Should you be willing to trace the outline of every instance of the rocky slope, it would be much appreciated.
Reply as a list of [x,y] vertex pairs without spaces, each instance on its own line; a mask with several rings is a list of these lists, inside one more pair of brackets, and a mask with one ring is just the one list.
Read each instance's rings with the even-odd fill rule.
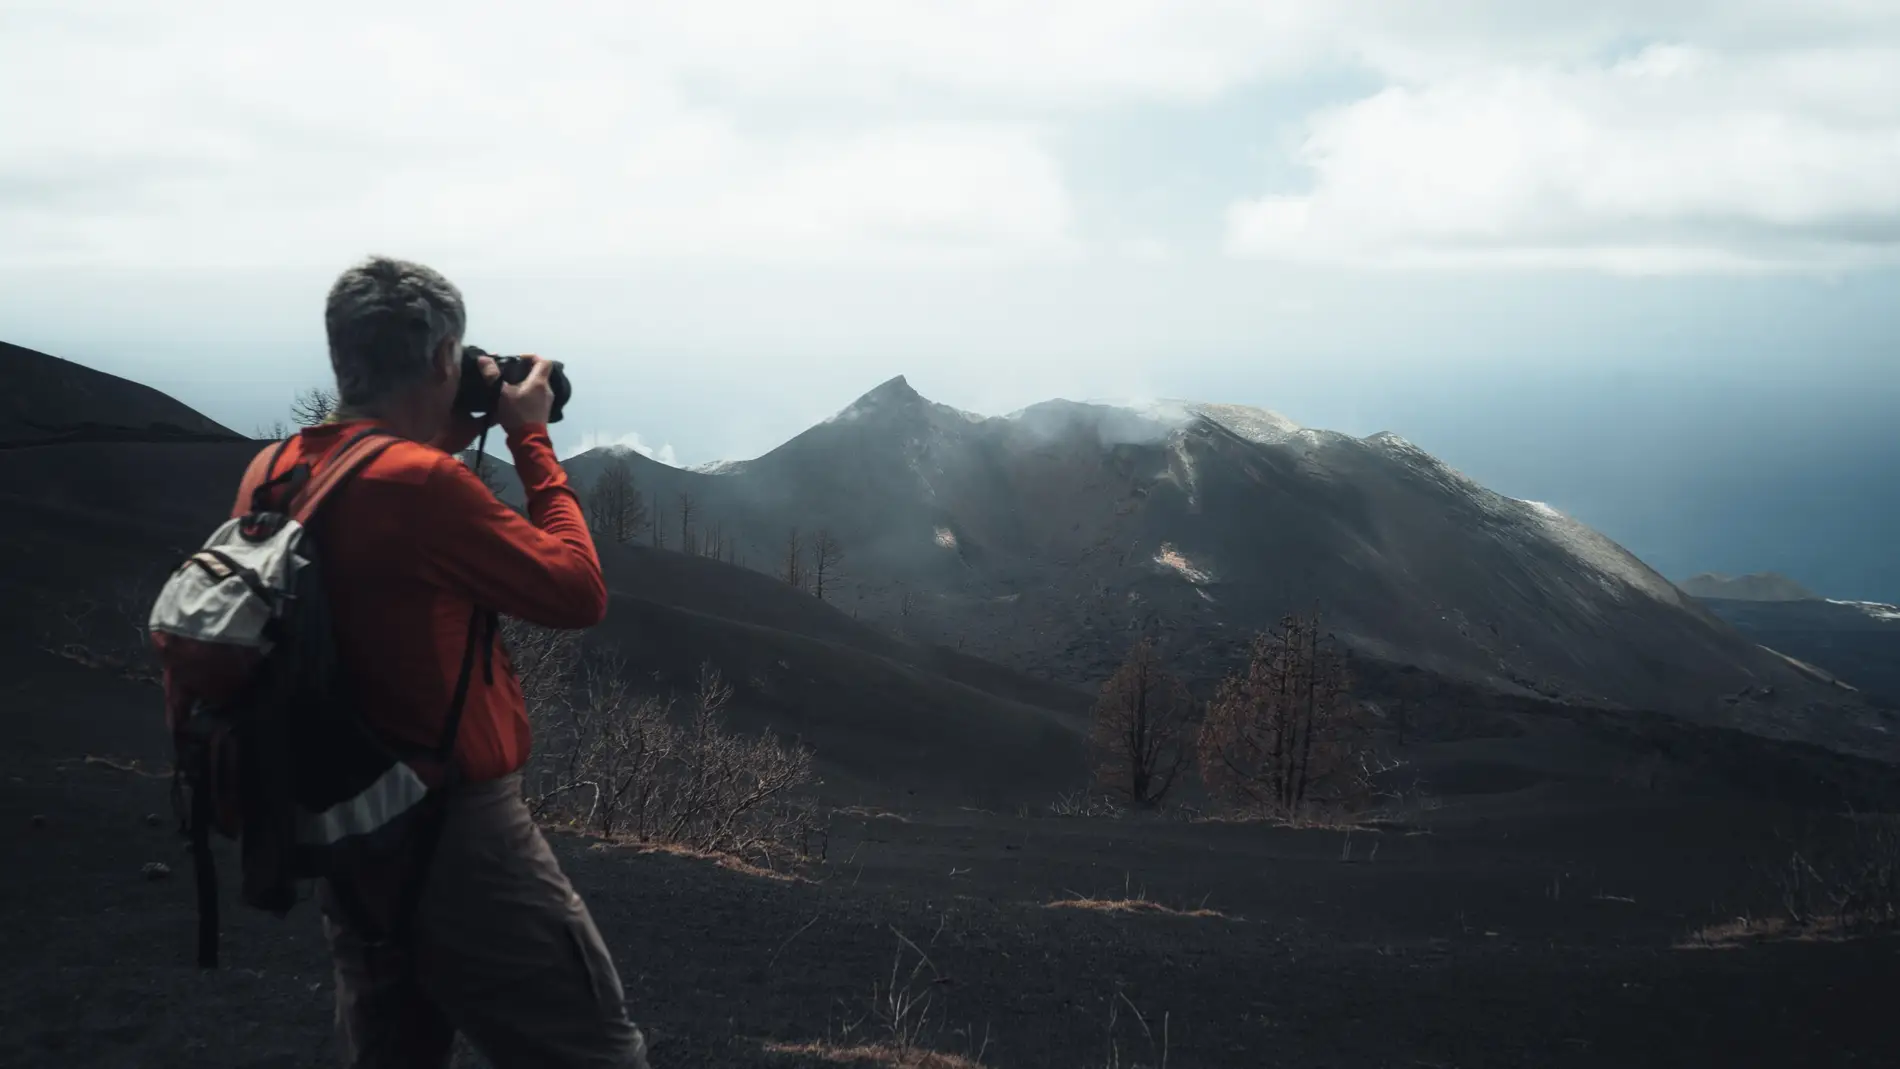
[[1874,699],[1900,709],[1900,607],[1885,603],[1814,598],[1799,600],[1709,599],[1703,599],[1709,610],[1755,642],[1822,669]]
[[[1360,437],[1303,428],[1272,412],[1235,406],[1175,402],[1136,409],[1053,400],[1005,417],[980,417],[928,401],[897,377],[760,458],[688,472],[624,453],[677,546],[681,494],[691,496],[700,534],[716,523],[751,566],[776,570],[790,531],[829,530],[848,550],[830,597],[858,614],[1065,682],[1100,679],[1136,632],[1160,633],[1187,667],[1204,678],[1229,665],[1248,634],[1292,609],[1317,606],[1372,671],[1403,665],[1508,694],[1657,709],[1738,723],[1766,734],[1820,734],[1848,746],[1886,747],[1881,722],[1826,709],[1846,691],[1750,641],[1609,539],[1546,506],[1492,493],[1394,433]],[[584,485],[612,456],[595,451],[566,462]]]

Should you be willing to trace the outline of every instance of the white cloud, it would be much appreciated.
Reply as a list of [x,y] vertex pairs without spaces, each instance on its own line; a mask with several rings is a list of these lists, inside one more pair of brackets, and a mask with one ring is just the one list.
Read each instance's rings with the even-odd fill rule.
[[[1152,221],[1106,225],[1117,205],[1074,194],[1061,157],[1079,123],[1112,123],[1128,109],[1156,104],[1184,117],[1248,86],[1346,72],[1385,88],[1307,117],[1296,156],[1312,179],[1227,204],[1227,249],[1241,255],[1402,265],[1474,262],[1691,270],[1852,264],[1886,258],[1897,242],[1892,174],[1900,121],[1900,5],[1859,0],[1610,0],[1581,5],[1502,0],[1279,2],[1220,0],[966,0],[962,2],[710,0],[613,4],[571,0],[504,6],[335,0],[318,20],[281,5],[195,0],[11,0],[0,20],[0,266],[335,266],[372,250],[419,257],[454,273],[492,264],[580,270],[638,262],[985,263],[1187,255],[1202,237],[1187,226],[1118,245],[1109,234],[1150,234]],[[1275,145],[1266,125],[1235,134]],[[1222,174],[1199,188],[1234,187]]]
[[1594,268],[1627,274],[1850,267],[1900,259],[1900,47],[1842,46],[1822,51],[1724,54],[1690,46],[1652,46],[1619,62],[1490,67],[1396,87],[1311,117],[1297,157],[1313,173],[1310,190],[1269,193],[1229,206],[1227,248],[1242,256],[1397,266],[1486,265]]
[[692,95],[693,53],[668,57],[665,21],[582,3],[542,5],[532,13],[471,14],[459,6],[401,16],[370,5],[331,5],[319,21],[280,8],[199,3],[145,8],[108,5],[11,11],[0,24],[0,97],[8,111],[0,133],[0,263],[228,266],[340,263],[379,249],[464,267],[491,263],[571,266],[645,259],[799,260],[1063,255],[1069,243],[1069,199],[1040,125],[1026,118],[857,115],[847,124],[753,122]]
[[1138,263],[1161,264],[1172,262],[1178,258],[1178,253],[1169,243],[1159,238],[1143,237],[1128,240],[1120,243],[1114,247],[1114,254],[1121,259]]
[[892,0],[812,0],[796,4],[709,0],[695,4],[653,5],[642,18],[646,31],[664,40],[682,68],[753,87],[803,86],[807,91],[889,95],[918,84],[989,96],[1015,104],[1092,107],[1145,99],[1205,100],[1268,69],[1293,69],[1313,57],[1318,36],[1331,21],[1308,4],[1185,0],[963,0],[959,3],[899,2]]
[[583,435],[575,454],[597,449],[612,449],[629,450],[669,466],[679,467],[679,460],[673,445],[668,443],[655,448],[647,443],[638,432],[628,432],[618,435],[609,435],[590,431]]

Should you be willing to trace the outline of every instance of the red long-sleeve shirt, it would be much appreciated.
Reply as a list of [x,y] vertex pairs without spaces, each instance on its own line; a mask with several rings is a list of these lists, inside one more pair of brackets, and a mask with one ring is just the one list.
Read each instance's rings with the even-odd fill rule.
[[[319,522],[326,592],[334,622],[337,654],[372,727],[397,741],[433,747],[440,740],[466,648],[471,615],[478,606],[544,626],[571,629],[593,626],[606,614],[607,595],[597,555],[580,507],[543,426],[530,426],[507,438],[528,501],[528,519],[502,504],[460,460],[431,445],[405,440],[393,444],[327,498]],[[520,685],[504,650],[495,649],[491,679],[478,652],[454,751],[462,772],[472,782],[497,778],[522,767],[531,752],[531,735]],[[347,421],[306,428],[286,447],[277,472],[305,459],[315,465],[370,421]],[[240,488],[232,515],[247,513],[258,475],[255,464]]]

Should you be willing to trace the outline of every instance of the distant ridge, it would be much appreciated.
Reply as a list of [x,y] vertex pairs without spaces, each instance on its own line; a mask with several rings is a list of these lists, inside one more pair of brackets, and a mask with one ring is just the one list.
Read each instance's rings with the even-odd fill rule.
[[1680,584],[1682,591],[1698,598],[1755,601],[1796,601],[1821,600],[1819,596],[1788,577],[1774,572],[1763,572],[1737,576],[1730,576],[1717,573],[1705,573],[1691,577]]

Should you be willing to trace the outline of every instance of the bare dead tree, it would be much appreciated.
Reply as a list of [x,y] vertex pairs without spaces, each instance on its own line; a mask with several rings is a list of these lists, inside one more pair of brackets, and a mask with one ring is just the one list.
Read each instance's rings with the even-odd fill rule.
[[693,524],[697,509],[697,503],[689,491],[681,490],[677,496],[680,518],[680,551],[689,555],[698,555],[699,549]]
[[812,575],[814,582],[814,593],[821,601],[825,596],[825,587],[827,578],[834,575],[837,567],[844,557],[843,547],[827,528],[821,528],[813,535],[811,551]]
[[[542,628],[509,618],[503,622],[503,638],[519,678],[536,742],[526,777],[526,798],[535,817],[585,829],[596,828],[604,818],[603,805],[611,803],[611,784],[619,763],[607,737],[619,720],[631,714],[624,686],[604,676],[584,654],[579,633]],[[576,684],[584,678],[586,685],[580,699],[575,699]]]
[[747,737],[725,731],[722,712],[734,692],[709,665],[702,666],[699,685],[674,754],[677,774],[661,821],[653,829],[661,840],[686,844],[702,849],[741,852],[767,845],[771,839],[788,830],[799,814],[778,805],[812,778],[812,752],[799,744],[784,744],[769,734]]
[[255,429],[252,438],[259,440],[281,440],[287,438],[293,433],[288,425],[280,418],[267,425],[260,424]]
[[580,763],[590,781],[596,784],[594,808],[586,825],[604,836],[629,831],[645,839],[655,799],[662,796],[665,785],[663,771],[674,750],[680,732],[668,719],[668,704],[652,696],[637,698],[631,694],[623,660],[616,654],[605,654],[587,663],[585,700],[593,727]]
[[582,661],[582,636],[580,632],[544,628],[510,617],[503,617],[501,623],[501,639],[517,676],[525,702],[531,707],[546,708],[566,701]]
[[1135,643],[1120,666],[1101,687],[1095,707],[1091,743],[1097,785],[1139,806],[1152,807],[1162,803],[1186,762],[1192,701],[1185,685],[1162,666],[1152,639],[1144,637]]
[[708,665],[702,668],[697,689],[683,713],[672,698],[635,692],[625,663],[616,653],[583,651],[579,633],[540,628],[505,619],[502,632],[521,683],[537,742],[527,774],[526,798],[537,818],[596,833],[728,853],[793,852],[813,828],[813,809],[800,794],[813,780],[812,752],[769,735],[749,736],[727,729],[723,716],[733,692]]
[[623,544],[631,542],[647,525],[647,507],[644,497],[639,489],[630,462],[617,457],[607,463],[590,485],[585,502],[587,517],[596,537]]
[[797,528],[793,527],[788,532],[781,565],[780,577],[787,585],[802,591],[806,584],[801,552],[801,538]]
[[519,682],[536,741],[526,779],[526,793],[531,809],[539,814],[579,785],[582,753],[591,728],[587,709],[568,701],[583,651],[579,632],[542,628],[511,617],[502,618],[501,638]]
[[1840,933],[1900,928],[1900,816],[1890,813],[1858,813],[1850,810],[1845,816],[1808,814],[1792,829],[1777,829],[1778,853],[1756,863],[1757,882],[1774,893],[1788,921],[1798,930],[1831,930]]
[[653,515],[649,526],[653,547],[657,549],[667,549],[665,530],[668,522],[663,509],[656,498]]
[[726,549],[723,525],[715,521],[709,524],[702,539],[701,554],[716,560],[723,559]]
[[299,391],[292,400],[290,410],[293,421],[303,426],[315,426],[328,422],[335,413],[339,402],[334,388],[315,386]]
[[90,668],[105,670],[139,682],[158,684],[163,679],[145,628],[162,579],[149,573],[91,584],[94,594],[83,590],[68,590],[60,597],[44,591],[35,596],[36,605],[26,615],[34,622],[40,649]]
[[1254,637],[1247,664],[1223,680],[1198,734],[1197,747],[1201,777],[1215,797],[1231,808],[1295,819],[1313,801],[1337,807],[1364,801],[1369,787],[1365,770],[1368,736],[1356,704],[1350,700],[1350,686],[1341,654],[1322,633],[1317,614],[1287,616],[1277,628]]

